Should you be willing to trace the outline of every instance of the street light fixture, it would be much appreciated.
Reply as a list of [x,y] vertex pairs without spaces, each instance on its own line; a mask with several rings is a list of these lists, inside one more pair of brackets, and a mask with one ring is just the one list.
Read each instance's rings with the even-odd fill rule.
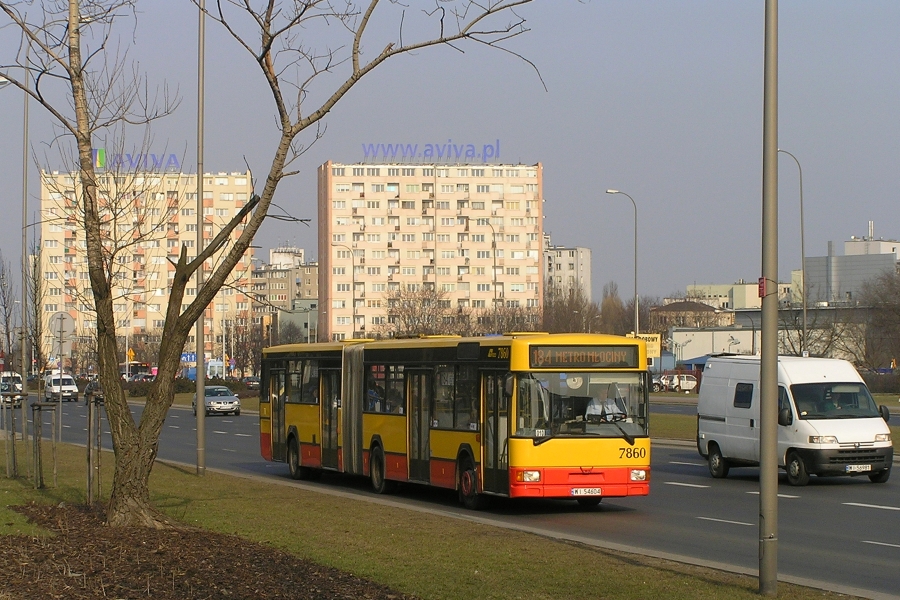
[[638,221],[636,204],[633,198],[627,193],[613,189],[608,189],[606,194],[620,194],[628,197],[633,205],[634,211],[634,333],[636,337],[639,332],[639,302],[637,276],[638,270],[638,233]]
[[355,268],[355,259],[353,251],[351,247],[345,244],[339,243],[332,243],[331,246],[345,248],[349,252],[351,260],[351,277],[352,285],[351,289],[352,327],[352,333],[351,337],[356,338],[356,312],[355,289],[356,285]]
[[802,312],[802,336],[800,344],[801,354],[808,355],[807,338],[807,301],[805,271],[804,219],[803,204],[802,169],[798,159],[791,152],[779,148],[777,151],[785,154],[791,157],[797,165],[799,174],[800,216],[801,256],[801,290]]

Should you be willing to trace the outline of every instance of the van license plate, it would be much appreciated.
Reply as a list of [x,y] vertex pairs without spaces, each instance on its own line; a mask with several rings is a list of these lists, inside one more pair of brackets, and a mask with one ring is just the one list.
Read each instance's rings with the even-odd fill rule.
[[570,495],[575,496],[589,496],[602,495],[601,488],[571,488]]
[[872,470],[872,465],[845,465],[845,472],[867,472]]

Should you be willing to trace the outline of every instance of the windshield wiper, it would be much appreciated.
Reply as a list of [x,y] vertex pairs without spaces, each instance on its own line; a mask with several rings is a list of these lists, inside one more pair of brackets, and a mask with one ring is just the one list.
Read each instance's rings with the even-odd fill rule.
[[631,435],[626,432],[617,422],[612,422],[622,434],[625,440],[629,445],[633,446],[635,442],[635,438]]
[[551,435],[539,438],[533,438],[533,445],[536,446],[540,445],[554,438],[553,437],[552,435]]

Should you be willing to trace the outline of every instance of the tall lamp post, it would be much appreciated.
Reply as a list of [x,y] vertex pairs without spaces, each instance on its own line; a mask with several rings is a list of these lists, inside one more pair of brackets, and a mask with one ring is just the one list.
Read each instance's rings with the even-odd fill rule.
[[332,246],[345,248],[349,252],[351,260],[351,278],[352,284],[351,291],[352,325],[352,337],[356,338],[356,313],[355,290],[356,279],[355,274],[355,260],[353,251],[351,247],[340,243],[332,243]]
[[484,218],[483,221],[492,230],[491,249],[493,264],[492,276],[493,300],[493,305],[492,309],[494,316],[494,326],[497,327],[497,262],[496,264],[497,255],[496,232],[493,225],[490,222],[490,218]]
[[783,153],[791,157],[797,165],[799,174],[800,221],[801,253],[801,291],[802,313],[802,335],[800,345],[801,352],[804,356],[808,355],[807,336],[807,301],[805,271],[804,219],[803,200],[802,172],[802,168],[798,159],[791,152],[779,148],[777,152]]
[[633,198],[627,193],[613,189],[608,189],[606,194],[620,194],[628,197],[632,204],[634,209],[634,333],[636,336],[639,332],[639,302],[637,277],[638,269],[638,221],[636,204]]
[[[23,123],[22,176],[22,213],[21,258],[22,279],[21,284],[21,318],[20,345],[22,357],[21,364],[21,377],[27,377],[30,366],[26,369],[25,357],[26,331],[28,326],[27,307],[27,287],[26,283],[28,270],[27,245],[28,179],[29,110],[29,85],[30,43],[26,48],[26,71],[24,77]],[[0,90],[11,82],[0,74]]]

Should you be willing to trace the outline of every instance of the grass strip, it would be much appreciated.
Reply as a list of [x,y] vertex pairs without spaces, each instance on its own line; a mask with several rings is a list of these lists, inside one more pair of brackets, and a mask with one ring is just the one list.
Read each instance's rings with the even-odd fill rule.
[[[323,494],[287,485],[208,472],[202,478],[195,475],[192,468],[156,463],[151,480],[152,500],[161,511],[187,524],[270,544],[286,551],[428,599],[483,598],[494,599],[605,598],[629,600],[652,597],[679,598],[757,598],[757,579],[709,569],[552,540],[535,535],[368,502]],[[0,534],[8,536],[16,534],[46,535],[26,523],[7,506],[32,502],[85,502],[84,448],[66,445],[59,447],[59,487],[34,490],[31,479],[0,477]],[[803,600],[844,596],[781,583],[778,596]],[[106,496],[111,479],[112,455],[104,452],[102,474]],[[599,510],[595,516],[597,528],[616,517]],[[52,464],[45,457],[45,480],[52,483]]]

